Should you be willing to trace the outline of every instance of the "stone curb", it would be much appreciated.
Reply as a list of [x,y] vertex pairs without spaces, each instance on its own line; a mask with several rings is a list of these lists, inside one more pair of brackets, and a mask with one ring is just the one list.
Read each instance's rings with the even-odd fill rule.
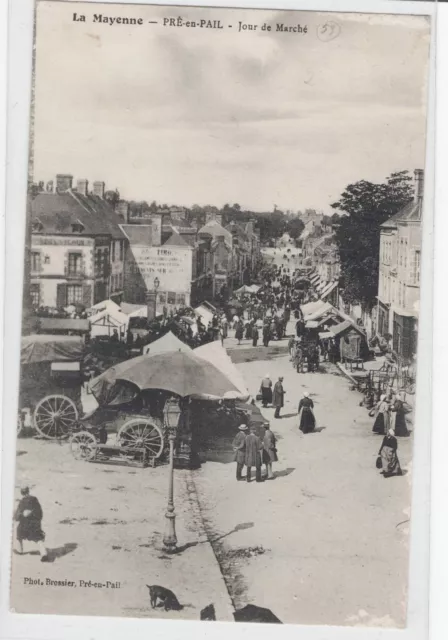
[[226,622],[234,622],[233,611],[234,613],[234,607],[228,591],[227,585],[217,558],[212,545],[208,537],[204,523],[197,490],[192,471],[190,469],[184,477],[185,486],[191,508],[192,517],[198,536],[199,542],[207,545],[211,553],[222,583],[223,591],[223,604],[225,611],[223,616],[222,610],[218,615],[218,620]]

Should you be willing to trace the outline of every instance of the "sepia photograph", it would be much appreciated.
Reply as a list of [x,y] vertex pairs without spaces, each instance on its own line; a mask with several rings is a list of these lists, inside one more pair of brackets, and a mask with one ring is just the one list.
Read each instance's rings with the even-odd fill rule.
[[14,495],[9,609],[16,613],[406,629],[408,624],[412,502],[418,432],[431,429],[418,412],[420,285],[426,205],[431,16],[414,14],[174,6],[37,0],[35,11],[26,210],[14,212],[25,219],[23,290],[19,380],[8,381],[18,389]]

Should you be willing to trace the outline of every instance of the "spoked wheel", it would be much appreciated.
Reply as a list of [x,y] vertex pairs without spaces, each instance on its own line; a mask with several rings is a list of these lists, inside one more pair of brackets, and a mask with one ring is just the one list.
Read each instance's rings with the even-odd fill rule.
[[97,450],[97,443],[95,437],[90,433],[86,431],[82,431],[72,435],[70,442],[70,449],[75,459],[89,461],[93,460],[96,456]]
[[148,458],[158,459],[162,453],[164,446],[164,441],[161,426],[152,418],[148,419],[142,418],[134,418],[123,425],[117,433],[117,444],[122,447],[137,448],[145,448]]
[[51,439],[63,439],[69,436],[72,429],[76,427],[78,420],[78,411],[73,401],[68,397],[61,395],[49,395],[39,401],[34,412],[34,425],[36,429],[44,438]]

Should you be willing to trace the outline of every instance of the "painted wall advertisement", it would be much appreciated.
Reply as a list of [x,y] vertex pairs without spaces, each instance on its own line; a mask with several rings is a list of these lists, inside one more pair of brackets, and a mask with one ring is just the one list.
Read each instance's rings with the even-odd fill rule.
[[190,293],[192,274],[192,252],[191,248],[187,247],[178,248],[174,247],[139,247],[133,246],[132,250],[135,260],[148,290],[152,290],[154,286],[154,279],[157,277],[160,283],[159,288],[159,292],[165,292]]

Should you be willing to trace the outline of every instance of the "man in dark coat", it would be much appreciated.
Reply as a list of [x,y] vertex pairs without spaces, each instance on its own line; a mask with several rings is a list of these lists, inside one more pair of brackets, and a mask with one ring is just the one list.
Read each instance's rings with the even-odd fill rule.
[[280,418],[280,411],[284,404],[284,396],[285,392],[283,386],[283,377],[279,377],[278,381],[275,383],[273,393],[273,406],[275,407],[275,411],[274,418]]
[[44,544],[45,535],[41,527],[43,512],[40,504],[37,498],[30,495],[29,486],[24,486],[21,490],[22,498],[19,503],[15,515],[15,519],[18,523],[16,534],[20,550],[20,554],[23,554],[23,541],[26,540],[37,543],[41,552],[41,561],[48,561],[48,557],[46,548]]
[[247,482],[251,482],[251,467],[255,465],[256,473],[256,482],[262,482],[261,471],[261,453],[263,449],[263,443],[256,433],[256,429],[254,426],[250,428],[250,434],[246,437],[245,448],[245,462],[247,469]]
[[257,346],[259,337],[259,334],[257,326],[254,324],[253,323],[252,332],[252,346],[255,347]]
[[277,455],[276,440],[274,433],[270,430],[270,426],[268,422],[265,428],[265,434],[263,440],[263,462],[266,464],[267,480],[274,479],[272,468],[272,463],[277,461],[278,459]]
[[242,480],[242,472],[245,462],[246,452],[245,454],[247,425],[245,424],[240,424],[239,430],[234,439],[232,445],[234,452],[234,459],[237,463],[236,476],[237,481]]
[[269,346],[269,342],[271,338],[271,332],[270,325],[266,322],[263,327],[263,344],[266,348],[267,347]]

